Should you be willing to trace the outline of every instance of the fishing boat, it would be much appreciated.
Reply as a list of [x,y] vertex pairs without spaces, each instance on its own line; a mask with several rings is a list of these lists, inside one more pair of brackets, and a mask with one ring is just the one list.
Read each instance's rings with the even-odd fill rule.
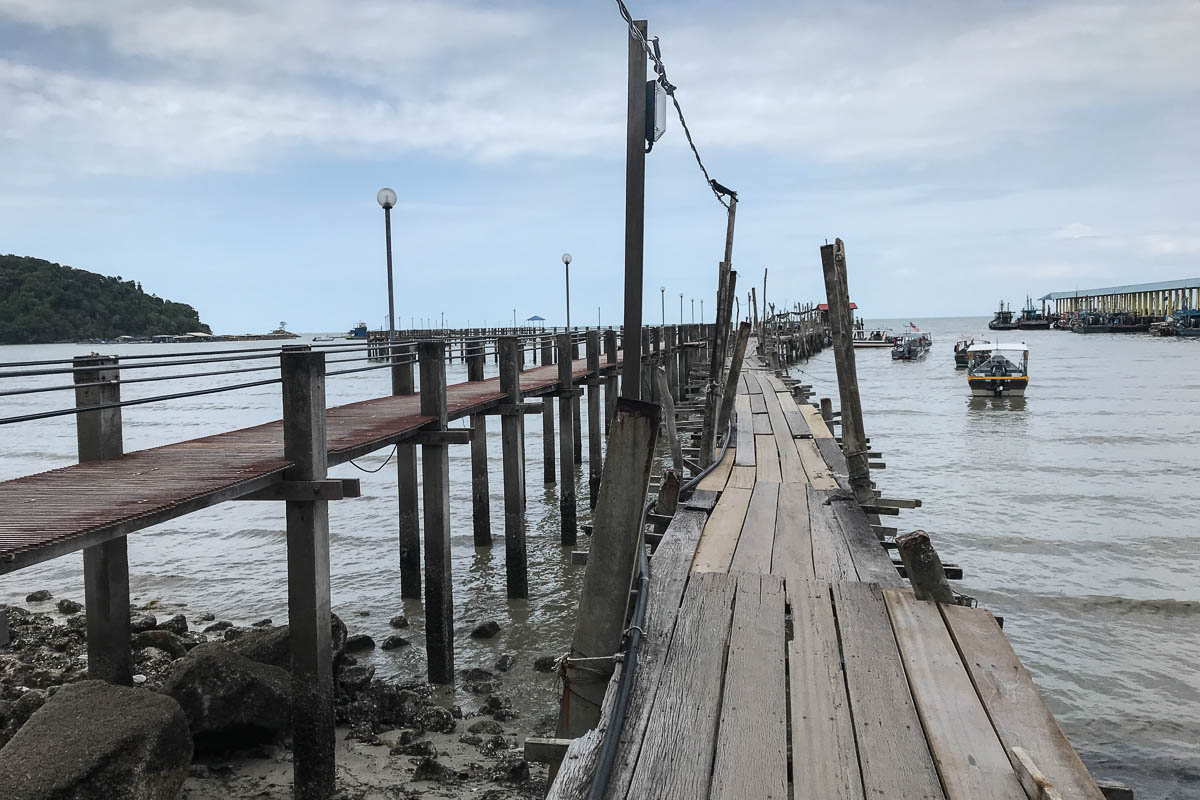
[[336,340],[334,336],[324,335],[320,335],[312,337],[312,341],[317,342],[327,342]]
[[853,331],[852,342],[854,348],[890,348],[898,337],[889,329],[877,329],[869,330],[862,328],[857,328]]
[[1028,366],[1029,348],[1023,343],[990,343],[982,342],[971,346],[968,350],[969,360],[968,383],[973,396],[980,397],[1005,396],[1024,396],[1028,383]]
[[1118,312],[1110,316],[1110,324],[1111,332],[1118,333],[1130,333],[1147,332],[1149,329],[1149,323],[1148,319],[1126,312]]
[[916,326],[910,323],[908,332],[896,339],[892,347],[891,356],[893,360],[914,361],[924,357],[932,345],[932,339],[928,333],[921,333]]
[[1175,334],[1182,337],[1200,337],[1200,310],[1194,309],[1182,309],[1172,313],[1171,317],[1175,330]]
[[366,339],[368,330],[366,322],[360,322],[343,336],[346,339]]
[[993,330],[1013,330],[1018,328],[1018,324],[1013,318],[1013,313],[1009,305],[1000,300],[999,308],[994,316],[993,320],[989,322],[988,327]]
[[1085,334],[1092,333],[1106,333],[1111,332],[1112,326],[1107,315],[1092,311],[1085,311],[1080,313],[1071,328],[1072,332]]
[[[967,368],[969,365],[969,348],[977,343],[976,339],[973,335],[967,334],[963,334],[959,338],[954,347],[954,356],[956,368]],[[987,344],[986,340],[979,340],[979,343]]]
[[1017,321],[1017,328],[1023,330],[1049,330],[1051,325],[1051,320],[1045,315],[1037,310],[1033,305],[1031,296],[1027,296],[1027,302],[1025,307],[1022,311],[1020,317]]

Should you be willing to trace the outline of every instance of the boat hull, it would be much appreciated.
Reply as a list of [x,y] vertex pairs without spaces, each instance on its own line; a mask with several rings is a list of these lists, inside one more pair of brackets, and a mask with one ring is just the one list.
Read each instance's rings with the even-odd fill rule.
[[1200,328],[1177,328],[1176,335],[1183,337],[1200,337]]
[[968,380],[972,395],[976,397],[1011,396],[1024,396],[1028,383],[1028,376],[1001,376],[997,377],[987,376],[970,376]]
[[865,348],[869,349],[882,348],[891,348],[894,344],[889,341],[853,341],[853,348]]
[[1112,327],[1109,325],[1076,325],[1071,330],[1076,333],[1084,334],[1099,333],[1108,333],[1112,332]]
[[988,324],[989,329],[994,330],[1014,330],[1018,329],[1018,323],[1000,323],[993,321]]
[[1040,321],[1022,321],[1017,324],[1018,329],[1023,330],[1049,330],[1051,324],[1049,320],[1044,320]]

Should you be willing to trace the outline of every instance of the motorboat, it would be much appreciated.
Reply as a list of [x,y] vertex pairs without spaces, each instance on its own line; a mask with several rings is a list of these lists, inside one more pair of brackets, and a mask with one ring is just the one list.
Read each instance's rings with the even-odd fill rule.
[[968,382],[972,395],[978,397],[1007,396],[1024,396],[1029,381],[1028,370],[1029,348],[1023,343],[992,343],[980,342],[968,348],[969,367],[968,372]]
[[852,342],[854,348],[890,348],[898,337],[889,329],[875,329],[869,330],[862,328],[857,328],[853,331]]
[[[977,343],[976,336],[968,334],[961,334],[954,347],[954,356],[956,368],[967,368],[969,365],[969,348]],[[986,340],[981,339],[977,342],[987,344]]]
[[368,330],[367,324],[364,322],[360,322],[343,336],[346,339],[366,339]]
[[922,333],[914,326],[910,326],[913,330],[896,339],[892,347],[891,356],[893,360],[912,361],[918,360],[924,357],[932,345],[932,339],[928,333]]

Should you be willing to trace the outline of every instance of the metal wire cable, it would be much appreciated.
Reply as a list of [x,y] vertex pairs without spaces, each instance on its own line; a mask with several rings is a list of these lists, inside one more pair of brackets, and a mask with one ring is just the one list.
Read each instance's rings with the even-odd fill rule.
[[[671,99],[691,150],[707,184],[720,204],[728,210],[729,204],[722,196],[722,192],[717,189],[720,185],[710,176],[697,149],[680,104],[675,95],[676,86],[668,80],[665,65],[657,51],[657,37],[655,37],[656,46],[652,47],[635,24],[630,13],[623,0],[616,0],[621,15],[628,25],[632,36],[636,39],[646,54],[654,63],[658,78],[658,82]],[[732,196],[736,197],[735,193],[728,191]]]

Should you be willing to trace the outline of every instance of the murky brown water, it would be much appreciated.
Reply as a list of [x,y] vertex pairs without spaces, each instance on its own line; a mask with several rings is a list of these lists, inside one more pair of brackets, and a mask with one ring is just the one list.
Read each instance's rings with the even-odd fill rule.
[[[913,320],[934,335],[934,348],[921,363],[893,363],[886,352],[857,351],[867,433],[889,467],[875,476],[888,496],[922,498],[925,507],[902,514],[899,525],[929,529],[944,557],[965,567],[964,590],[1006,618],[1006,631],[1084,759],[1097,774],[1124,779],[1149,799],[1200,797],[1200,482],[1196,466],[1200,445],[1200,341],[1048,331],[1019,334],[1031,346],[1031,387],[1025,400],[972,401],[950,354],[956,334],[984,330],[986,319]],[[555,709],[556,682],[530,668],[534,656],[563,650],[569,638],[581,572],[558,542],[557,491],[541,485],[540,419],[530,417],[528,435],[530,601],[505,599],[498,426],[491,425],[493,550],[472,547],[468,447],[451,448],[452,526],[459,664],[489,666],[505,651],[518,655],[515,676],[531,688],[522,701],[532,716]],[[283,513],[275,504],[227,503],[130,537],[132,591],[139,600],[160,598],[245,623],[265,616],[286,619]],[[420,604],[400,600],[395,531],[395,475],[390,467],[370,476],[343,464],[335,475],[362,478],[363,498],[331,504],[333,603],[352,630],[386,637],[391,614],[407,612],[416,647],[373,656],[380,673],[423,674]],[[264,422],[280,416],[277,386],[124,409],[126,449],[144,448]],[[0,480],[73,463],[76,443],[72,419],[0,426]],[[82,599],[81,556],[73,555],[0,579],[0,602],[20,601],[33,588]],[[387,393],[385,370],[330,378],[328,394],[331,405]],[[69,357],[91,348],[57,345],[0,348],[0,361]],[[0,400],[0,416],[70,404],[70,392]],[[832,357],[825,353],[800,367],[821,394],[837,397]],[[470,625],[487,617],[501,622],[501,634],[491,641],[469,639]],[[102,347],[119,354],[177,350],[178,345]],[[228,376],[170,384],[173,390],[253,377]],[[125,386],[125,398],[160,393],[163,385]],[[586,466],[578,473],[577,494],[586,499]],[[462,364],[452,364],[449,381],[466,380]],[[368,469],[380,465],[384,452],[359,460]]]

